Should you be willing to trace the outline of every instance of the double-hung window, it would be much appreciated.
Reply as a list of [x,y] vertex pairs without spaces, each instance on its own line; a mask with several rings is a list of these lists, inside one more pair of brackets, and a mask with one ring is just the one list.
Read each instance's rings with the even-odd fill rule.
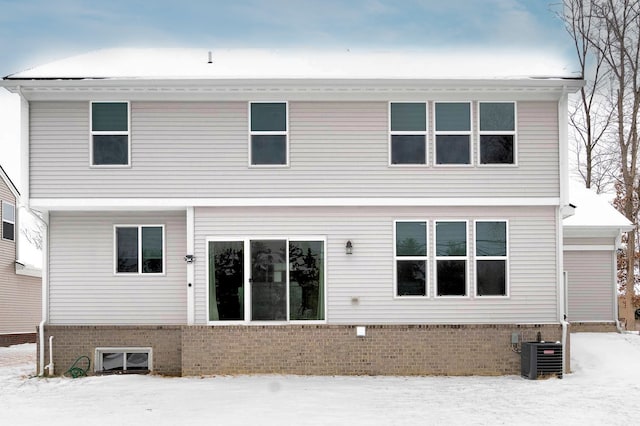
[[395,270],[396,292],[396,296],[427,296],[428,252],[428,227],[426,221],[395,221],[395,247],[394,252]]
[[390,165],[424,165],[427,161],[426,157],[427,153],[426,144],[426,103],[419,103],[393,102],[389,106],[390,114],[389,124],[390,128]]
[[471,164],[471,102],[435,102],[435,156],[437,165],[467,165]]
[[516,140],[516,114],[514,102],[479,102],[479,133],[480,141],[479,148],[480,164],[515,164]]
[[467,221],[437,221],[435,225],[436,241],[436,292],[437,296],[467,296],[467,271],[468,255],[467,232]]
[[164,262],[164,225],[115,225],[115,256],[116,260],[115,270],[116,274],[163,274],[165,269]]
[[507,248],[508,234],[506,221],[476,221],[475,226],[476,273],[476,296],[507,296],[507,284],[508,252]]
[[250,165],[255,166],[284,166],[288,165],[288,111],[286,102],[250,102]]
[[11,241],[15,241],[15,228],[16,216],[15,205],[2,200],[2,238]]
[[93,166],[108,166],[113,167],[130,165],[130,133],[129,102],[91,102],[91,121],[90,164]]

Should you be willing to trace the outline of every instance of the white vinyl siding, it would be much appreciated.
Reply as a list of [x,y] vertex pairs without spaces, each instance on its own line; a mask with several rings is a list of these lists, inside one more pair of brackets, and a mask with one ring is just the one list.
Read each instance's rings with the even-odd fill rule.
[[[375,324],[396,323],[423,324],[446,323],[557,323],[557,305],[556,212],[554,207],[458,208],[436,207],[427,208],[407,207],[383,208],[262,208],[195,208],[195,259],[206,259],[206,239],[231,240],[248,237],[257,238],[278,235],[323,235],[326,239],[327,271],[326,280],[327,306],[327,324]],[[510,297],[494,298],[476,298],[472,291],[467,298],[435,298],[431,289],[428,297],[410,298],[395,297],[394,280],[394,221],[423,218],[432,222],[440,219],[469,221],[495,218],[500,217],[509,222]],[[206,324],[206,263],[196,261],[195,316],[197,324]],[[471,227],[467,227],[469,252],[475,251]],[[353,241],[353,255],[344,254],[346,241]],[[434,229],[430,225],[428,241],[434,241]],[[470,268],[468,280],[475,283],[473,268]],[[433,262],[428,262],[429,276],[433,276]]]
[[[31,198],[126,197],[188,198],[241,197],[423,197],[559,197],[559,158],[557,102],[537,101],[519,101],[517,111],[518,135],[518,167],[497,167],[473,165],[443,168],[434,166],[410,167],[389,167],[389,102],[289,102],[289,168],[249,168],[249,147],[247,142],[248,114],[247,102],[131,102],[131,168],[89,168],[89,113],[86,102],[36,102],[30,103],[30,146]],[[427,158],[434,159],[434,135],[432,126],[427,127]],[[472,152],[477,152],[478,135],[473,131],[471,137]],[[477,102],[472,102],[472,123],[477,123]],[[433,117],[433,101],[427,101],[427,117]]]
[[[16,248],[16,242],[0,238],[0,334],[25,333],[34,333],[36,327],[41,319],[41,278],[19,275],[15,274]],[[6,201],[15,206],[17,201],[13,193],[0,177],[0,201]]]
[[568,274],[568,320],[573,322],[608,321],[613,321],[617,319],[617,315],[614,311],[615,277],[614,252],[601,250],[595,251],[582,250],[578,251],[564,251],[564,269]]
[[[186,263],[183,259],[186,252],[186,212],[123,212],[119,213],[99,212],[52,212],[50,218],[50,323],[55,325],[142,324],[185,324],[187,319]],[[114,226],[122,223],[151,224],[163,224],[165,228],[166,274],[114,275]]]

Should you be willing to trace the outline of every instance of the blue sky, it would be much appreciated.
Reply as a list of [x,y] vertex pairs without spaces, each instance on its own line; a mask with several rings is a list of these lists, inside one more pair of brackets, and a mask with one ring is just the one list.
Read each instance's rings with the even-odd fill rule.
[[109,47],[194,47],[213,48],[236,47],[291,47],[417,49],[476,47],[489,50],[493,48],[536,49],[562,55],[570,65],[574,63],[570,39],[554,13],[560,0],[211,0],[207,1],[125,0],[94,1],[74,0],[0,0],[0,75],[4,76],[43,63],[92,50]]

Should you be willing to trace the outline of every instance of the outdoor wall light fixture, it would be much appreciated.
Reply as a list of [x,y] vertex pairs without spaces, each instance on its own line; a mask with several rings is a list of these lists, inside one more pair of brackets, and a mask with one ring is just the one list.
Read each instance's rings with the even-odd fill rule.
[[345,249],[345,253],[348,255],[351,255],[353,252],[353,245],[351,241],[349,239],[346,243]]
[[195,259],[195,256],[193,255],[186,255],[184,258],[185,262],[189,264],[193,263]]

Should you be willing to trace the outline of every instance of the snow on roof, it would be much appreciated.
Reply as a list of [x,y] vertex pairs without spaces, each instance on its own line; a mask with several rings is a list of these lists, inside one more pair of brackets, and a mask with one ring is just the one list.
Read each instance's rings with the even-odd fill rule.
[[520,78],[577,78],[567,68],[567,64],[546,52],[480,51],[405,50],[387,51],[346,50],[336,51],[305,49],[218,49],[148,48],[144,49],[128,48],[115,48],[99,50],[57,61],[7,76],[8,79],[119,78],[216,78],[220,79],[241,78],[396,78],[400,79],[419,78],[473,79]]
[[621,228],[624,230],[632,229],[632,223],[612,206],[607,200],[605,195],[598,194],[589,189],[585,188],[583,184],[571,181],[570,186],[570,202],[576,206],[574,215],[563,220],[563,226],[567,227],[600,227]]

